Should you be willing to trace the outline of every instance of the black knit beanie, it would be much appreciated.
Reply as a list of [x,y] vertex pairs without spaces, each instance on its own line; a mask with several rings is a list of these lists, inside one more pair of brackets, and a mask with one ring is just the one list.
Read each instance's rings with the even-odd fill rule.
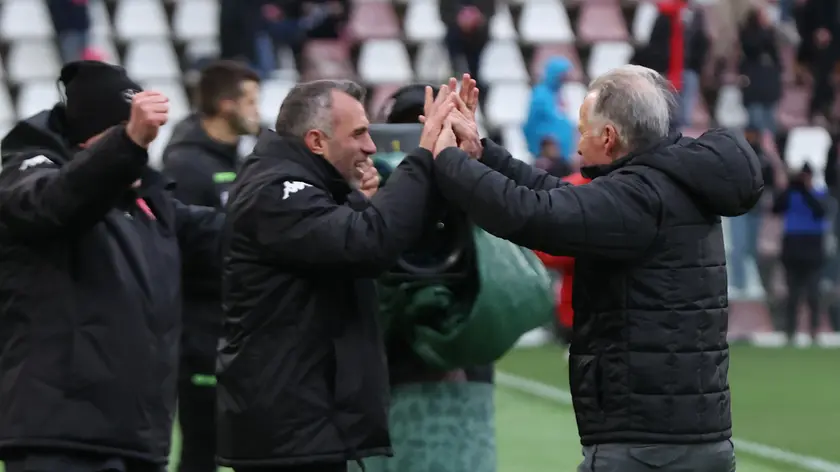
[[77,61],[66,64],[62,69],[59,81],[64,84],[66,100],[66,138],[74,145],[80,144],[111,127],[127,121],[130,117],[132,96],[143,89],[138,84],[130,79],[123,68],[98,61]]

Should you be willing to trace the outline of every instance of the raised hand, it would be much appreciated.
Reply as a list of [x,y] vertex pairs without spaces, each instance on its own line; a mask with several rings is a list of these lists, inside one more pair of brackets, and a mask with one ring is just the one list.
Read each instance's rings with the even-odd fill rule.
[[451,118],[447,118],[444,122],[442,129],[435,144],[435,148],[433,153],[435,158],[445,149],[451,147],[456,147],[457,143],[456,136],[453,127],[453,122]]
[[360,168],[361,173],[359,189],[366,197],[371,198],[379,188],[381,179],[378,171],[373,163],[372,159],[369,158]]
[[420,146],[434,153],[435,146],[442,131],[444,123],[451,112],[454,111],[456,94],[450,90],[447,85],[442,85],[435,99],[432,88],[427,86],[425,91],[424,114],[420,120],[424,125],[420,140]]
[[130,119],[126,127],[126,132],[130,139],[139,146],[144,148],[148,148],[152,141],[157,137],[160,127],[164,125],[168,121],[169,106],[169,101],[167,97],[159,92],[151,91],[144,91],[136,94],[132,99]]
[[462,76],[461,87],[459,96],[464,103],[469,113],[467,117],[475,121],[475,117],[479,101],[479,91],[476,80],[472,79],[469,74],[465,74]]

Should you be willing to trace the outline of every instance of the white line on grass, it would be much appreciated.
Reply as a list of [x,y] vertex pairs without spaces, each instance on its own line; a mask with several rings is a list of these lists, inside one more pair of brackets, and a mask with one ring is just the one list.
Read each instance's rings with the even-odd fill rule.
[[[831,462],[818,458],[799,454],[778,448],[740,439],[733,439],[736,448],[752,455],[777,462],[796,466],[812,472],[840,472],[840,464]],[[571,405],[571,396],[569,392],[553,386],[511,374],[497,371],[496,376],[496,384],[538,397],[566,405]]]

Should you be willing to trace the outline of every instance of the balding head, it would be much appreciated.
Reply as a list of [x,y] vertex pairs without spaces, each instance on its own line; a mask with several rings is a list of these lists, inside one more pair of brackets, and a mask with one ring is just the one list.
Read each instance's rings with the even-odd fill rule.
[[581,111],[581,121],[582,135],[584,129],[592,136],[605,137],[605,152],[611,160],[665,138],[669,131],[671,113],[675,106],[674,94],[668,81],[655,71],[641,66],[627,65],[615,69],[594,80],[590,85],[588,94]]

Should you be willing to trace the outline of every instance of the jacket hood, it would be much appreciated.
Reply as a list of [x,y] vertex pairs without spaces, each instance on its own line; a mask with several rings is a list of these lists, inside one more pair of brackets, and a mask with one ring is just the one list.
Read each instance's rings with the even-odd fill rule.
[[751,210],[761,196],[764,186],[760,161],[752,148],[743,137],[729,130],[718,129],[709,131],[697,139],[687,138],[678,139],[672,144],[660,147],[652,152],[637,155],[630,164],[647,166],[663,172],[692,194],[695,201],[712,213],[722,216],[738,216]]
[[7,135],[3,137],[0,146],[4,161],[8,155],[34,150],[52,151],[51,157],[69,160],[72,154],[68,145],[62,135],[64,116],[64,108],[63,104],[58,104],[51,110],[45,110],[37,114],[18,122]]
[[167,158],[167,154],[173,149],[184,146],[194,146],[199,147],[209,153],[235,165],[238,159],[237,145],[233,144],[222,143],[214,140],[210,137],[201,125],[201,120],[197,113],[188,117],[179,123],[174,127],[173,132],[163,157],[164,163]]
[[557,89],[563,84],[566,74],[571,70],[572,66],[571,62],[564,57],[559,56],[549,59],[545,65],[543,75],[543,83],[553,89]]

